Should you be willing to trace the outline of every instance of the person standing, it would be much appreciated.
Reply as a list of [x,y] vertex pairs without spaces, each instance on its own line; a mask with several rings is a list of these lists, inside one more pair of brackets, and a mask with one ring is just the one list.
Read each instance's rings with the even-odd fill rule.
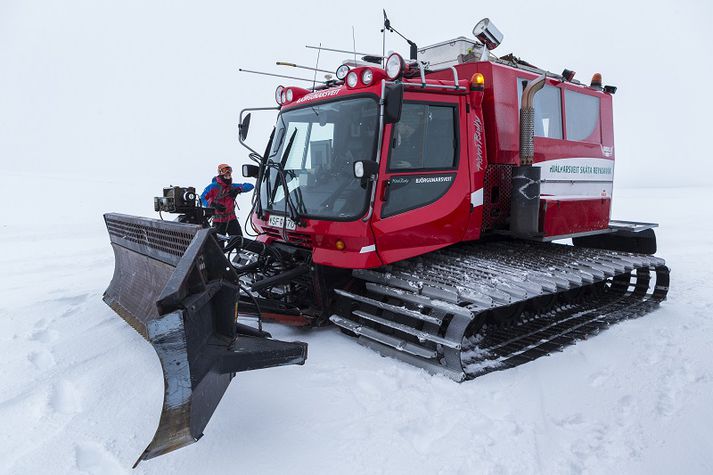
[[216,210],[212,220],[212,226],[221,234],[234,235],[238,235],[242,236],[242,230],[235,212],[235,199],[238,194],[251,191],[254,187],[251,183],[244,183],[240,184],[232,182],[232,167],[227,164],[219,164],[217,168],[218,175],[213,178],[211,183],[205,189],[201,195],[201,201],[205,207],[212,207]]

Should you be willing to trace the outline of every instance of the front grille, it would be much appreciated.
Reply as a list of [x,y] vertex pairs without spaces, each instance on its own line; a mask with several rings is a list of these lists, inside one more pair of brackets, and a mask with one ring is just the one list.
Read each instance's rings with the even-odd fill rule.
[[[303,247],[312,248],[312,240],[309,234],[293,231],[287,230],[287,242]],[[281,241],[285,241],[284,236],[283,238],[282,230],[278,230],[273,228],[265,228],[265,233],[269,236],[277,239]]]

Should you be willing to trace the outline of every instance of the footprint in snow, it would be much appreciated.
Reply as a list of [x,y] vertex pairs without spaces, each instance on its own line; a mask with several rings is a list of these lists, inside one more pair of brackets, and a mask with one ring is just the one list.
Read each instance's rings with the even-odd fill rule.
[[49,403],[51,410],[57,413],[69,415],[81,412],[81,405],[82,395],[75,385],[66,380],[62,380],[55,384],[53,393]]
[[569,428],[578,426],[584,423],[584,419],[581,413],[576,413],[566,417],[557,419],[553,419],[553,421],[557,426],[565,428]]
[[67,306],[65,310],[58,317],[63,319],[71,316],[83,307],[89,299],[90,294],[83,294],[77,296],[66,298],[68,299],[59,299],[58,302],[63,304]]
[[30,336],[30,340],[39,342],[45,344],[50,344],[58,339],[58,332],[54,330],[45,328],[32,332]]
[[56,364],[55,360],[51,352],[43,349],[44,350],[35,351],[31,352],[27,357],[30,362],[36,369],[41,370],[46,370],[52,367]]
[[591,387],[600,387],[611,377],[612,373],[607,370],[603,370],[605,371],[600,371],[592,374],[589,378],[589,383]]
[[127,471],[112,454],[99,444],[90,442],[75,445],[76,466],[79,471],[87,473],[96,474],[100,473],[108,475],[126,473]]
[[[634,398],[630,395],[625,395],[618,400],[618,406],[620,414],[625,417],[630,416],[633,412],[635,408],[635,402]],[[618,421],[622,424],[625,422],[621,419]]]

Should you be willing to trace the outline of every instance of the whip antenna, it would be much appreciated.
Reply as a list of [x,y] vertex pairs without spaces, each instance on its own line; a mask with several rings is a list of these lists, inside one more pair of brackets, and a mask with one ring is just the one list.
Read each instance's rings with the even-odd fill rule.
[[316,80],[319,63],[319,60],[321,52],[321,41],[319,44],[320,49],[317,50],[317,57],[316,64],[314,70],[313,86],[312,89],[314,90],[316,87]]
[[383,9],[383,15],[384,19],[383,28],[381,29],[382,35],[382,68],[385,68],[385,51],[386,53],[385,47],[386,31],[388,27],[389,29],[390,24],[385,9]]

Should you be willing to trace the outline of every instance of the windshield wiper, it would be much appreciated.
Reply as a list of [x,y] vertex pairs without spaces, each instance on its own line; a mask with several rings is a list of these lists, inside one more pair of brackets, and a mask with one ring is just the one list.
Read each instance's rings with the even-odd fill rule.
[[[287,181],[286,174],[284,167],[291,151],[298,129],[295,129],[292,134],[288,143],[279,162],[270,161],[277,172],[277,178],[284,189],[285,197],[285,212],[289,211],[289,216],[294,222],[298,222],[300,217],[300,213],[297,209],[292,201],[292,198]],[[294,194],[297,196],[298,206],[301,210],[305,208],[303,200],[298,187],[298,193]],[[274,207],[274,202],[277,192],[278,186],[276,186],[272,194],[270,202],[270,207]],[[293,172],[293,180],[295,178]]]
[[285,165],[291,151],[292,146],[294,142],[294,140],[297,134],[298,130],[296,127],[292,135],[291,134],[290,139],[281,158],[280,163],[280,167],[284,169],[284,165]]
[[277,125],[275,129],[280,131],[281,132],[279,136],[279,141],[275,148],[273,152],[269,154],[268,158],[270,158],[277,154],[277,153],[280,149],[284,141],[286,126],[283,115],[279,114],[279,119],[282,124],[282,128],[281,129],[277,129]]

